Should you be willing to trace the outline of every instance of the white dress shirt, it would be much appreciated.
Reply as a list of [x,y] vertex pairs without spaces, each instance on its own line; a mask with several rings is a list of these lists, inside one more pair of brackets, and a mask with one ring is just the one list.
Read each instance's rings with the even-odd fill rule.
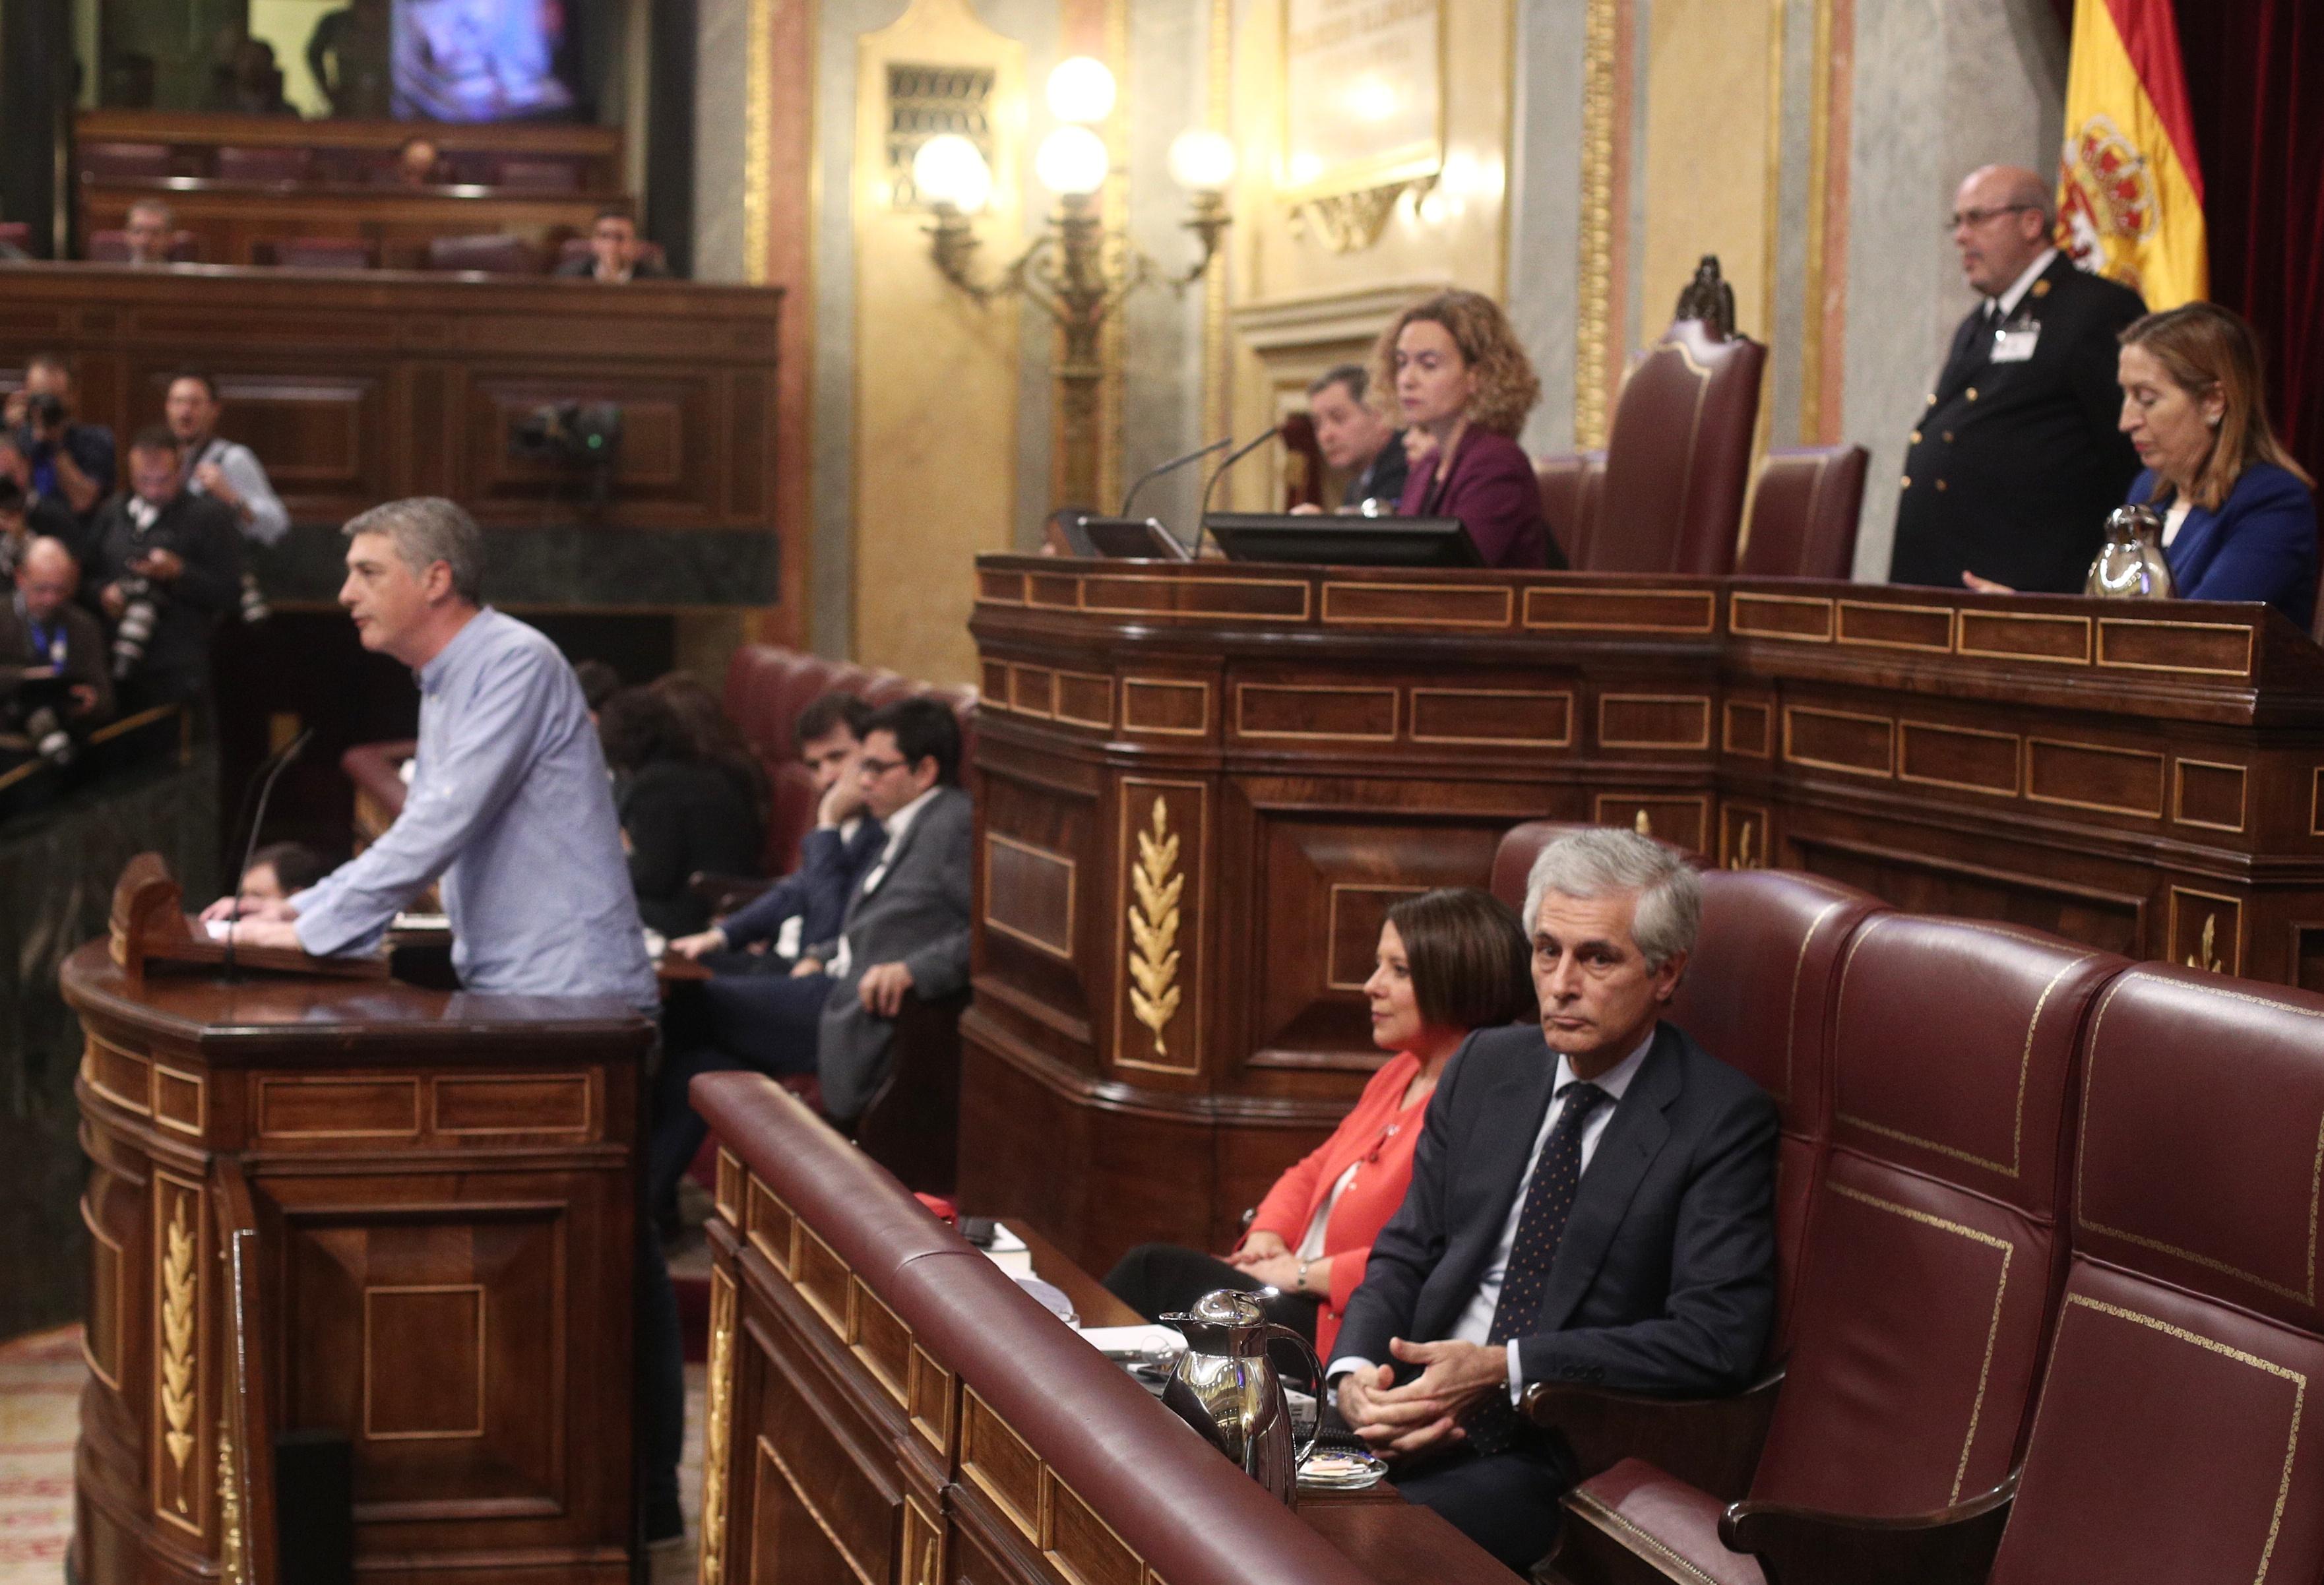
[[[908,830],[919,813],[944,788],[940,782],[909,802],[884,822],[889,837],[876,863],[865,876],[856,895],[866,896],[876,890],[900,848]],[[828,966],[828,972],[835,978],[845,978],[852,967],[852,949],[844,929],[833,961]]]
[[[1558,1055],[1551,1103],[1546,1109],[1494,1249],[1481,1275],[1476,1292],[1450,1332],[1450,1339],[1481,1345],[1487,1342],[1532,1178],[1554,1128],[1567,1105],[1566,1088],[1577,1080],[1568,1056]],[[1609,1098],[1609,1102],[1597,1108],[1582,1123],[1580,1167],[1584,1176],[1619,1101],[1635,1079],[1656,1036],[1658,1022],[1620,1063],[1593,1082]],[[1509,1396],[1513,1405],[1521,1397],[1525,1386],[1518,1352],[1518,1338],[1507,1343]],[[1335,1378],[1346,1370],[1371,1368],[1376,1362],[1360,1357],[1335,1357],[1326,1369],[1326,1378]]]
[[201,482],[193,476],[195,468],[203,462],[215,463],[246,508],[249,514],[235,513],[244,537],[268,546],[281,542],[290,528],[288,514],[262,465],[246,446],[212,437],[192,456],[186,465],[186,489],[196,495],[207,493]]
[[2044,250],[1999,298],[1988,299],[1989,304],[1997,307],[1999,319],[2006,323],[2035,281],[2058,257],[2058,249],[2052,247]]

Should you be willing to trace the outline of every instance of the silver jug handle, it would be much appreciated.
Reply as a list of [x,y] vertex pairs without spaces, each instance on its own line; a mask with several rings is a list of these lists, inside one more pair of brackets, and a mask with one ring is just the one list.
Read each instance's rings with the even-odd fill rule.
[[1314,1366],[1313,1380],[1315,1385],[1316,1414],[1314,1423],[1305,1444],[1295,1453],[1295,1485],[1296,1472],[1310,1458],[1323,1431],[1328,1388],[1321,1359],[1312,1343],[1295,1329],[1277,1323],[1269,1323],[1260,1334],[1263,1342],[1280,1339],[1295,1344]]

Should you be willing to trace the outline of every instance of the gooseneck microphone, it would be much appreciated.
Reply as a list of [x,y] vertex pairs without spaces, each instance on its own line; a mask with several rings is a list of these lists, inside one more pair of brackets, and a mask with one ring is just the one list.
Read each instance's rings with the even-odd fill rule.
[[1268,429],[1232,452],[1211,475],[1205,485],[1199,515],[1197,531],[1190,556],[1191,560],[1199,560],[1206,528],[1210,502],[1219,480],[1240,459],[1282,432],[1280,424]]
[[1128,518],[1132,505],[1138,495],[1148,484],[1163,475],[1230,446],[1232,442],[1231,434],[1193,451],[1165,462],[1150,469],[1136,480],[1124,497],[1119,516]]
[[306,728],[263,763],[244,793],[244,808],[247,811],[255,794],[256,812],[252,818],[242,860],[232,879],[235,904],[228,916],[229,930],[226,938],[223,972],[230,980],[235,972],[235,937],[231,926],[241,918],[241,880],[249,868],[257,847],[266,808],[273,788],[281,774],[303,751],[315,733],[312,726]]

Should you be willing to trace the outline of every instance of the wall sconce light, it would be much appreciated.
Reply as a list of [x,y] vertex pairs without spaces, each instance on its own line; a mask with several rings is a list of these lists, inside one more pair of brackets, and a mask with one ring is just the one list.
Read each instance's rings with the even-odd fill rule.
[[1121,234],[1103,227],[1098,198],[1111,172],[1105,139],[1093,128],[1112,113],[1118,95],[1113,76],[1102,62],[1086,56],[1066,59],[1051,72],[1046,86],[1047,103],[1059,123],[1035,150],[1035,175],[1059,200],[1038,236],[992,281],[980,280],[974,263],[980,244],[972,219],[990,203],[994,179],[982,153],[966,137],[947,134],[930,138],[914,154],[913,183],[933,207],[935,223],[928,230],[933,262],[947,281],[980,302],[1019,294],[1038,305],[1058,326],[1063,344],[1057,369],[1065,451],[1061,506],[1096,507],[1101,337],[1104,323],[1132,290],[1157,279],[1180,290],[1200,279],[1213,263],[1230,220],[1226,195],[1237,168],[1235,145],[1222,133],[1195,128],[1179,134],[1168,152],[1170,175],[1191,197],[1186,227],[1197,239],[1199,256],[1184,272],[1169,273]]

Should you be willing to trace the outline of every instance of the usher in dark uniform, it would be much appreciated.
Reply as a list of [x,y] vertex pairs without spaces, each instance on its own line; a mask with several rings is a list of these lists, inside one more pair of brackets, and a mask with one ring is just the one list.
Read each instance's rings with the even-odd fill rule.
[[2145,311],[2136,292],[2083,272],[2061,253],[1997,324],[1990,299],[1963,322],[1906,454],[1889,581],[1960,589],[1964,569],[2024,592],[2080,593],[2106,522],[2140,468],[2135,453],[2118,429],[2117,333]]

